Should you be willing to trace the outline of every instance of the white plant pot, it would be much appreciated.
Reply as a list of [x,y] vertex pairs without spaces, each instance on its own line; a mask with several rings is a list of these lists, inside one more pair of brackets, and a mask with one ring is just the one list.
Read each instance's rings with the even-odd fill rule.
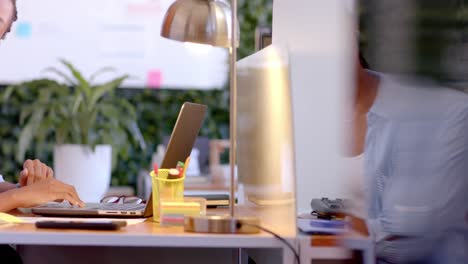
[[59,145],[54,147],[54,171],[56,179],[71,185],[75,187],[81,199],[85,202],[99,202],[109,188],[111,177],[112,155],[112,146],[108,145],[101,145],[97,146],[94,152],[89,146],[75,145]]

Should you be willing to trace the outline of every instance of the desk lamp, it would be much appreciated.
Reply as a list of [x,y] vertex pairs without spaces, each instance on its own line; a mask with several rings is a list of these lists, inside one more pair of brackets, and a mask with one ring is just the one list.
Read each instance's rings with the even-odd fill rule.
[[178,0],[169,7],[164,19],[161,31],[161,36],[170,39],[182,42],[186,42],[209,45],[220,47],[229,48],[230,58],[230,201],[229,206],[230,212],[229,216],[210,216],[186,217],[185,222],[185,231],[204,233],[258,233],[259,220],[255,218],[235,216],[235,173],[236,161],[237,107],[237,74],[236,70],[237,52],[239,33],[237,18],[237,0],[232,0],[232,10],[229,3],[224,0]]

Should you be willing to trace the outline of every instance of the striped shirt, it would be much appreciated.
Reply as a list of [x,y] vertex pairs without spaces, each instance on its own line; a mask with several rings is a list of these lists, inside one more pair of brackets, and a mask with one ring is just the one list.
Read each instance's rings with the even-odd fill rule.
[[[379,258],[389,263],[468,263],[468,226],[465,217],[468,212],[468,95],[452,89],[437,87],[430,83],[415,83],[392,76],[382,75],[376,100],[368,115],[368,125],[365,150],[365,186],[367,195],[369,227],[376,241],[376,253]],[[390,236],[398,236],[403,239],[389,241],[385,239]]]

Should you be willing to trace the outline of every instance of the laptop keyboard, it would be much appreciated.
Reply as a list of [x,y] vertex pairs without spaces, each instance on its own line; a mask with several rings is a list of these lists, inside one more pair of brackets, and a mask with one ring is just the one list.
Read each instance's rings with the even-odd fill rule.
[[86,204],[85,209],[107,210],[126,211],[135,211],[142,210],[146,207],[145,206],[144,204],[117,204],[110,203],[106,204]]

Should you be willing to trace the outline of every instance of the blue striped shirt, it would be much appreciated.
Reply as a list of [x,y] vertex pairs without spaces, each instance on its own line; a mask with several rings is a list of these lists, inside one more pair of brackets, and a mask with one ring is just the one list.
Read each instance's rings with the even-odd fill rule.
[[[368,115],[368,126],[365,150],[365,186],[368,197],[368,213],[370,229],[377,242],[376,251],[378,257],[392,263],[468,263],[468,228],[466,220],[468,209],[468,94],[448,88],[437,87],[431,83],[415,83],[392,76],[381,75],[378,95]],[[384,239],[392,235],[406,238],[390,241]]]

